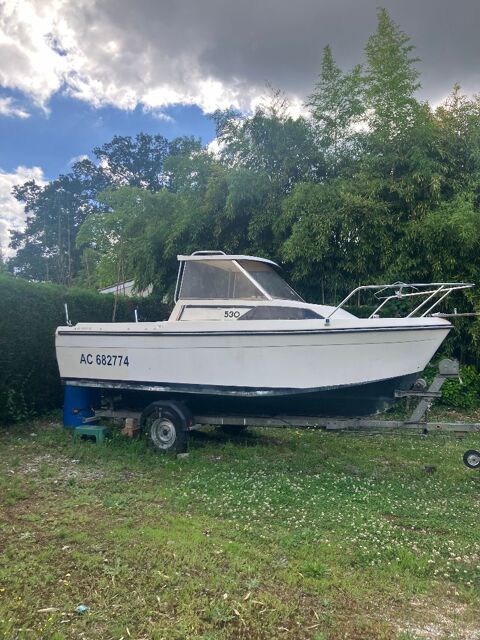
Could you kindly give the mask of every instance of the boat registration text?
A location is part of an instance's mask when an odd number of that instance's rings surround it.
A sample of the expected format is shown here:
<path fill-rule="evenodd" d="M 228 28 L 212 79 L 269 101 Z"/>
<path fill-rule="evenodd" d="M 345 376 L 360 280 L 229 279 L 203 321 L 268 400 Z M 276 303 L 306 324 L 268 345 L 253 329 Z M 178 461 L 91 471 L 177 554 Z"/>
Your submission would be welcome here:
<path fill-rule="evenodd" d="M 129 360 L 128 356 L 115 354 L 100 354 L 82 353 L 80 357 L 80 364 L 90 365 L 111 366 L 124 366 L 129 367 Z"/>

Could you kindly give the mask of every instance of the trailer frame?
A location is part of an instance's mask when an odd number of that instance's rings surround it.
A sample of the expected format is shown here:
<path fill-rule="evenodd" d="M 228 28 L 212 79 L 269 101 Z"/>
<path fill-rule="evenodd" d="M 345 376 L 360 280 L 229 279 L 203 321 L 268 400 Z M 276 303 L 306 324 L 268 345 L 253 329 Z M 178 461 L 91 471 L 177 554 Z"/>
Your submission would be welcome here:
<path fill-rule="evenodd" d="M 113 405 L 94 411 L 92 415 L 81 418 L 82 424 L 95 423 L 102 419 L 136 420 L 145 433 L 150 429 L 156 428 L 157 433 L 148 435 L 151 442 L 161 450 L 174 450 L 178 453 L 184 453 L 188 446 L 188 432 L 199 429 L 204 426 L 240 428 L 253 427 L 320 429 L 332 432 L 386 432 L 394 430 L 406 430 L 425 434 L 447 432 L 463 435 L 467 433 L 480 431 L 480 423 L 470 422 L 442 422 L 429 419 L 429 410 L 434 400 L 441 397 L 441 390 L 446 380 L 459 378 L 459 365 L 456 360 L 444 359 L 438 364 L 438 371 L 429 386 L 423 378 L 418 379 L 413 389 L 408 391 L 402 390 L 394 392 L 397 398 L 407 398 L 407 402 L 418 400 L 407 419 L 385 420 L 373 417 L 359 418 L 306 416 L 290 415 L 266 416 L 215 414 L 192 415 L 183 403 L 172 398 L 153 402 L 141 411 L 136 411 L 129 409 L 116 409 Z M 159 442 L 158 429 L 163 425 L 167 429 L 181 431 L 170 446 L 159 447 L 155 444 Z M 175 415 L 181 416 L 176 425 L 169 426 L 168 421 L 175 423 Z M 171 433 L 164 440 L 169 443 L 172 439 Z M 150 420 L 151 428 L 147 425 L 146 415 Z M 155 419 L 151 420 L 152 414 Z"/>

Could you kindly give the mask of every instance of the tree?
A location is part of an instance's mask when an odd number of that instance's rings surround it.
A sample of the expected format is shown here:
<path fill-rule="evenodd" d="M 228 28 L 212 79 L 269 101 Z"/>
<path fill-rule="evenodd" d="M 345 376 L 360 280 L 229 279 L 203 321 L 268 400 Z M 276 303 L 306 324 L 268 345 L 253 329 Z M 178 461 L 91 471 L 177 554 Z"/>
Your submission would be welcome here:
<path fill-rule="evenodd" d="M 461 192 L 449 200 L 445 200 L 436 208 L 428 212 L 421 218 L 412 218 L 405 227 L 405 235 L 398 248 L 397 259 L 392 265 L 390 272 L 393 278 L 411 279 L 423 281 L 452 282 L 464 281 L 478 284 L 480 280 L 480 212 L 477 193 Z M 454 321 L 455 330 L 450 337 L 450 351 L 463 361 L 476 361 L 477 365 L 480 352 L 480 321 L 469 319 L 463 320 L 459 318 Z M 480 296 L 477 288 L 464 291 L 457 296 L 450 296 L 442 306 L 441 310 L 453 311 L 456 306 L 463 311 L 480 311 Z"/>
<path fill-rule="evenodd" d="M 410 130 L 415 121 L 418 105 L 414 95 L 420 86 L 419 73 L 414 66 L 420 59 L 410 56 L 414 48 L 410 43 L 410 39 L 393 21 L 385 8 L 379 8 L 377 31 L 368 39 L 365 50 L 367 60 L 365 98 L 368 116 L 368 124 L 372 139 L 380 146 L 390 144 Z"/>
<path fill-rule="evenodd" d="M 80 262 L 80 254 L 75 244 L 76 235 L 80 226 L 92 209 L 92 205 L 83 191 L 82 184 L 74 174 L 67 174 L 41 187 L 32 180 L 13 189 L 16 199 L 24 204 L 27 217 L 25 231 L 13 231 L 10 247 L 16 250 L 16 255 L 8 261 L 9 270 L 30 279 L 47 280 L 63 284 L 71 284 L 79 268 Z"/>
<path fill-rule="evenodd" d="M 335 166 L 339 159 L 340 154 L 352 154 L 356 135 L 356 126 L 360 123 L 365 111 L 364 98 L 364 81 L 361 65 L 356 65 L 349 74 L 345 74 L 336 64 L 332 54 L 331 47 L 328 45 L 324 48 L 320 76 L 312 94 L 308 98 L 306 104 L 310 109 L 318 131 L 318 137 L 320 146 L 325 152 L 330 154 L 330 161 Z"/>
<path fill-rule="evenodd" d="M 176 256 L 185 239 L 179 243 L 175 240 L 185 227 L 191 235 L 192 225 L 185 223 L 186 214 L 190 214 L 191 210 L 187 203 L 188 199 L 182 194 L 177 194 L 164 189 L 154 194 L 136 187 L 121 187 L 117 189 L 110 189 L 99 195 L 99 199 L 108 207 L 108 211 L 90 215 L 80 229 L 77 239 L 78 246 L 94 252 L 99 256 L 95 271 L 95 286 L 104 286 L 134 278 L 138 289 L 142 289 L 152 284 L 159 291 L 165 294 L 171 284 L 172 262 L 176 264 Z"/>
<path fill-rule="evenodd" d="M 401 226 L 411 216 L 422 216 L 430 207 L 438 205 L 440 194 L 440 169 L 435 148 L 435 122 L 429 105 L 419 103 L 414 96 L 419 86 L 419 73 L 415 66 L 418 59 L 412 56 L 413 47 L 408 36 L 394 23 L 385 9 L 379 9 L 377 31 L 368 40 L 365 49 L 367 61 L 365 80 L 365 97 L 367 130 L 364 139 L 364 149 L 356 171 L 365 185 L 369 182 L 387 205 L 395 225 L 394 230 L 397 240 L 402 234 Z"/>
<path fill-rule="evenodd" d="M 436 281 L 449 281 L 464 280 L 474 282 L 480 281 L 480 210 L 476 201 L 477 197 L 475 193 L 462 192 L 449 200 L 445 200 L 437 207 L 431 210 L 419 219 L 412 218 L 406 227 L 404 239 L 400 247 L 396 269 L 397 273 L 404 272 L 407 276 Z"/>
<path fill-rule="evenodd" d="M 134 139 L 129 136 L 114 136 L 111 141 L 93 150 L 102 174 L 106 177 L 109 184 L 121 186 L 130 186 L 147 189 L 154 192 L 167 186 L 163 168 L 164 162 L 169 153 L 169 141 L 161 135 L 151 135 L 140 133 Z"/>
<path fill-rule="evenodd" d="M 91 272 L 86 278 L 86 270 L 92 270 L 94 253 L 89 253 L 88 260 L 82 259 L 80 246 L 76 242 L 77 231 L 88 216 L 108 211 L 108 204 L 97 196 L 108 188 L 126 186 L 141 188 L 153 192 L 163 189 L 182 189 L 189 181 L 204 183 L 210 159 L 202 150 L 200 142 L 193 138 L 179 138 L 169 141 L 158 135 L 137 134 L 136 138 L 116 136 L 108 143 L 94 149 L 97 164 L 88 158 L 73 164 L 72 172 L 57 179 L 42 187 L 31 181 L 14 188 L 14 194 L 18 201 L 23 203 L 27 217 L 25 231 L 12 233 L 11 246 L 17 253 L 9 262 L 9 269 L 24 277 L 40 280 L 50 280 L 57 283 L 70 284 L 79 276 L 82 282 L 92 282 Z"/>
<path fill-rule="evenodd" d="M 441 188 L 443 197 L 450 198 L 460 192 L 478 192 L 480 185 L 480 96 L 469 98 L 461 93 L 460 85 L 455 84 L 451 94 L 444 103 L 437 108 L 434 115 L 436 128 L 436 150 L 441 167 L 442 183 Z"/>
<path fill-rule="evenodd" d="M 184 137 L 175 139 L 169 143 L 169 153 L 164 162 L 164 173 L 168 190 L 175 192 L 202 191 L 203 194 L 207 187 L 208 180 L 216 161 L 212 154 L 206 150 L 198 139 L 191 137 Z"/>
<path fill-rule="evenodd" d="M 283 211 L 283 225 L 289 230 L 280 250 L 281 255 L 291 266 L 292 274 L 301 291 L 307 293 L 312 299 L 333 302 L 359 284 L 374 281 L 384 272 L 391 256 L 392 240 L 394 236 L 387 203 L 381 201 L 375 193 L 370 193 L 355 180 L 349 181 L 338 179 L 327 184 L 300 184 L 284 202 Z"/>
<path fill-rule="evenodd" d="M 221 146 L 221 158 L 230 168 L 241 167 L 266 175 L 271 184 L 271 189 L 281 195 L 288 193 L 298 181 L 316 180 L 325 175 L 325 161 L 322 151 L 317 147 L 313 130 L 304 118 L 294 118 L 288 115 L 288 107 L 277 92 L 268 106 L 260 106 L 252 116 L 244 117 L 233 111 L 219 112 L 213 115 L 217 128 L 217 137 Z"/>

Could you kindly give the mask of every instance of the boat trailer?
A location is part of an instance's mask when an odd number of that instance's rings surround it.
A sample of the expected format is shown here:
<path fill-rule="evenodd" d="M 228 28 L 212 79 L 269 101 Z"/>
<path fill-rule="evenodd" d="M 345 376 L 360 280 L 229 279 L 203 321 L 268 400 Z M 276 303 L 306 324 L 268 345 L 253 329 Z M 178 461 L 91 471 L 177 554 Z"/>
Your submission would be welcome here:
<path fill-rule="evenodd" d="M 440 398 L 442 387 L 447 380 L 459 378 L 459 364 L 456 360 L 444 359 L 438 364 L 438 372 L 429 386 L 424 379 L 419 378 L 411 390 L 399 390 L 395 392 L 396 398 L 406 398 L 408 403 L 417 402 L 407 419 L 385 420 L 373 418 L 354 418 L 280 415 L 276 416 L 206 415 L 193 415 L 183 403 L 172 399 L 153 402 L 142 411 L 137 411 L 110 406 L 94 410 L 92 398 L 98 390 L 87 387 L 65 386 L 64 423 L 65 428 L 74 428 L 76 437 L 83 434 L 91 435 L 96 429 L 106 429 L 97 425 L 103 419 L 125 420 L 126 432 L 143 432 L 156 449 L 165 452 L 185 453 L 188 446 L 188 433 L 203 426 L 226 427 L 240 430 L 248 427 L 305 428 L 316 428 L 328 431 L 369 432 L 382 432 L 399 429 L 407 429 L 426 434 L 437 432 L 452 432 L 459 436 L 467 433 L 480 431 L 480 423 L 452 422 L 440 422 L 429 419 L 428 412 L 434 400 Z M 480 467 L 480 453 L 472 450 L 465 453 L 464 462 L 471 468 Z M 103 439 L 103 432 L 98 440 Z"/>

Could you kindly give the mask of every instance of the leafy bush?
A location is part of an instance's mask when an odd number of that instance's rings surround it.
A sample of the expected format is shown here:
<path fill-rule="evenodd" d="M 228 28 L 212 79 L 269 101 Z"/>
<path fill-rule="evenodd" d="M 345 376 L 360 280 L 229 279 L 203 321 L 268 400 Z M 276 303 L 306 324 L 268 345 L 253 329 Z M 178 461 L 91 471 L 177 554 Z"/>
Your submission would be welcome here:
<path fill-rule="evenodd" d="M 440 404 L 455 409 L 474 409 L 480 406 L 480 374 L 474 366 L 470 365 L 460 365 L 459 379 L 451 379 L 446 381 L 442 387 L 441 391 L 442 395 L 440 399 L 436 401 Z M 426 379 L 428 384 L 432 384 L 431 383 L 438 372 L 438 363 L 441 358 L 437 355 L 433 363 L 430 363 L 423 372 L 422 377 Z"/>
<path fill-rule="evenodd" d="M 62 392 L 55 355 L 54 338 L 56 327 L 65 324 L 64 303 L 68 304 L 70 318 L 74 323 L 80 321 L 111 321 L 115 302 L 113 295 L 102 295 L 90 290 L 75 289 L 44 283 L 34 283 L 0 273 L 0 298 L 2 305 L 0 316 L 0 423 L 17 421 L 62 406 Z M 168 313 L 166 306 L 154 299 L 118 298 L 116 308 L 116 321 L 134 320 L 134 307 L 139 306 L 142 319 L 164 319 Z"/>
<path fill-rule="evenodd" d="M 468 365 L 460 367 L 460 377 L 458 380 L 454 379 L 446 381 L 442 389 L 442 394 L 441 403 L 450 407 L 460 409 L 474 409 L 480 405 L 480 375 L 473 366 Z"/>

